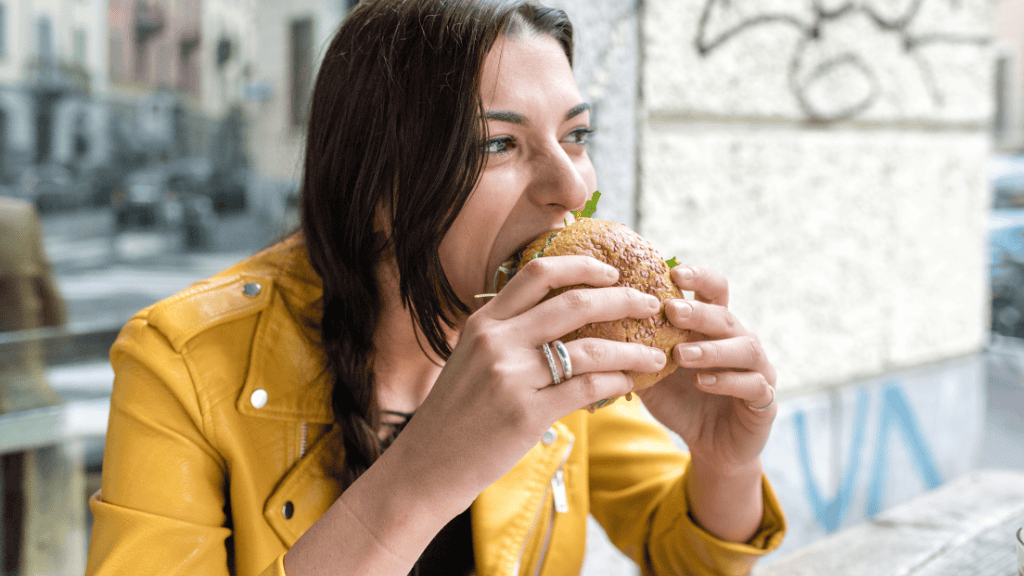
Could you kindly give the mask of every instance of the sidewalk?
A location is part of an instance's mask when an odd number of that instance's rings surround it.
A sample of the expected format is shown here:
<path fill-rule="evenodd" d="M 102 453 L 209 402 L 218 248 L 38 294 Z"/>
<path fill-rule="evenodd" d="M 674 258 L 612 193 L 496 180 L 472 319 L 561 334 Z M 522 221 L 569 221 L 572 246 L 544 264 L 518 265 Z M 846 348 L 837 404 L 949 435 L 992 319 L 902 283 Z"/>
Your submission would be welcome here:
<path fill-rule="evenodd" d="M 985 431 L 977 463 L 978 468 L 1007 468 L 1024 470 L 1024 340 L 1004 337 L 994 333 L 985 353 L 987 376 L 987 394 Z"/>

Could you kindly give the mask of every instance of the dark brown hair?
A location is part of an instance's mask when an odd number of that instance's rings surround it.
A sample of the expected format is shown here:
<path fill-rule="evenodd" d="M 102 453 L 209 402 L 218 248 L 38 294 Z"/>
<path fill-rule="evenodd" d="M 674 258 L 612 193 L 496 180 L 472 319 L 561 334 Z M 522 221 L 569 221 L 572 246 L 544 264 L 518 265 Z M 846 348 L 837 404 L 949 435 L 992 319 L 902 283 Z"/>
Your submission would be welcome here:
<path fill-rule="evenodd" d="M 516 35 L 523 28 L 555 37 L 572 63 L 572 27 L 564 12 L 519 0 L 363 0 L 345 20 L 328 48 L 317 77 L 312 96 L 302 188 L 302 228 L 313 267 L 323 281 L 323 315 L 319 328 L 327 365 L 333 380 L 332 404 L 337 425 L 341 426 L 346 450 L 342 484 L 347 488 L 381 453 L 376 432 L 380 424 L 373 374 L 374 338 L 383 305 L 376 275 L 377 262 L 393 252 L 399 273 L 399 294 L 435 354 L 445 360 L 452 354 L 445 332 L 468 307 L 457 298 L 443 271 L 437 250 L 480 176 L 486 137 L 479 91 L 483 59 L 500 35 Z M 389 239 L 374 231 L 376 209 L 386 210 L 392 226 Z"/>

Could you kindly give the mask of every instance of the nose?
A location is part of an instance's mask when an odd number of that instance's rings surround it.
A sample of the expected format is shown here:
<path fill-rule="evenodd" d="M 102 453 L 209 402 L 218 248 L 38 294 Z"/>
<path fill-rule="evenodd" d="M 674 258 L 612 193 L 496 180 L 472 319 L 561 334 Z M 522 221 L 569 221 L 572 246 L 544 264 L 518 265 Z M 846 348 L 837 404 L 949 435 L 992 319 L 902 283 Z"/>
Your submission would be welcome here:
<path fill-rule="evenodd" d="M 561 146 L 556 146 L 535 157 L 528 194 L 537 205 L 557 207 L 561 211 L 569 211 L 582 209 L 591 192 L 583 175 L 575 162 Z"/>

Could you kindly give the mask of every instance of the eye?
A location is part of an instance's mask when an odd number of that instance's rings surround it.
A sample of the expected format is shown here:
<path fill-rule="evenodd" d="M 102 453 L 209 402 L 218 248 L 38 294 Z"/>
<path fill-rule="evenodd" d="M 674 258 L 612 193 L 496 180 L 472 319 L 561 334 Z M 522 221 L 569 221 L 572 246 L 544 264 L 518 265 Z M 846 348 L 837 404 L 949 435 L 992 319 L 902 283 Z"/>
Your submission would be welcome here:
<path fill-rule="evenodd" d="M 580 145 L 588 144 L 590 135 L 594 133 L 594 130 L 588 127 L 581 127 L 575 129 L 569 133 L 563 141 L 571 144 Z"/>
<path fill-rule="evenodd" d="M 509 136 L 501 136 L 489 139 L 484 145 L 484 154 L 494 154 L 498 155 L 507 154 L 516 148 L 515 140 Z"/>

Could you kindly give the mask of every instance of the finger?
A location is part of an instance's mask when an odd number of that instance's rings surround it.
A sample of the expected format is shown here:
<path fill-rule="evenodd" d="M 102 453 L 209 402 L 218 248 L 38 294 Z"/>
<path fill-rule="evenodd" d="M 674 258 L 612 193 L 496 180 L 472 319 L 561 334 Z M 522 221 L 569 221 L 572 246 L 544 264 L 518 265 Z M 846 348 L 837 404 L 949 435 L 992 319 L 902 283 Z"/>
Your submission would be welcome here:
<path fill-rule="evenodd" d="M 553 407 L 570 407 L 573 411 L 588 407 L 607 398 L 613 398 L 627 394 L 633 390 L 634 384 L 632 378 L 621 372 L 592 372 L 581 374 L 557 386 L 550 386 L 540 391 L 549 399 L 548 404 Z"/>
<path fill-rule="evenodd" d="M 585 288 L 569 290 L 539 304 L 521 315 L 519 320 L 530 329 L 523 331 L 538 339 L 537 345 L 563 336 L 589 323 L 613 321 L 625 318 L 649 318 L 661 310 L 661 303 L 657 297 L 626 287 L 607 287 L 591 289 Z"/>
<path fill-rule="evenodd" d="M 694 291 L 695 299 L 701 302 L 723 306 L 728 306 L 729 298 L 728 282 L 723 274 L 695 266 L 676 266 L 671 269 L 670 275 L 680 289 Z"/>
<path fill-rule="evenodd" d="M 776 394 L 774 388 L 762 374 L 754 372 L 721 371 L 723 372 L 698 372 L 694 377 L 694 385 L 707 393 L 725 396 L 731 396 L 742 400 L 746 406 L 756 412 L 760 412 L 774 403 Z"/>
<path fill-rule="evenodd" d="M 571 363 L 573 375 L 580 375 L 593 372 L 604 372 L 628 370 L 647 373 L 660 371 L 665 366 L 667 358 L 663 350 L 640 344 L 620 342 L 596 338 L 583 338 L 565 344 Z M 564 370 L 560 370 L 560 375 L 564 376 Z M 556 360 L 556 365 L 560 364 L 560 360 Z"/>
<path fill-rule="evenodd" d="M 581 284 L 597 287 L 612 286 L 619 279 L 619 270 L 592 257 L 573 255 L 536 258 L 528 262 L 491 301 L 480 309 L 490 316 L 497 319 L 508 319 L 516 316 L 535 306 L 553 289 Z"/>
<path fill-rule="evenodd" d="M 696 370 L 705 369 L 721 369 L 746 370 L 764 372 L 767 378 L 774 382 L 774 374 L 771 364 L 767 359 L 759 340 L 752 334 L 733 338 L 678 344 L 673 349 L 673 359 L 679 366 Z"/>
<path fill-rule="evenodd" d="M 674 299 L 666 302 L 666 315 L 670 322 L 678 328 L 686 329 L 715 338 L 732 338 L 748 332 L 735 315 L 725 307 L 691 300 Z"/>
<path fill-rule="evenodd" d="M 540 389 L 556 385 L 561 386 L 593 373 L 609 373 L 630 370 L 647 373 L 662 370 L 668 360 L 663 350 L 640 344 L 613 341 L 597 338 L 585 338 L 564 344 L 569 357 L 572 373 L 570 378 L 566 378 L 566 366 L 557 354 L 555 345 L 549 345 L 550 359 L 541 345 L 536 351 L 536 362 L 531 362 L 533 367 L 529 381 L 535 383 L 533 388 Z"/>

